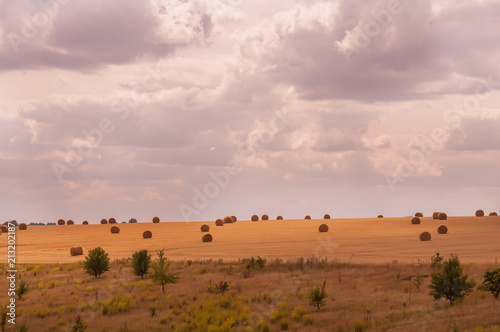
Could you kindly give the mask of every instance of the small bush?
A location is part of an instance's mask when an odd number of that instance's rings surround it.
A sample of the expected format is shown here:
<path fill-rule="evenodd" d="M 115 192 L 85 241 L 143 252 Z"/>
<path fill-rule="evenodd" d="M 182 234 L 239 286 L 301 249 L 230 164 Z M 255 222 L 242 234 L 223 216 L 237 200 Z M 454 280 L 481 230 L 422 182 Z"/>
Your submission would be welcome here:
<path fill-rule="evenodd" d="M 135 252 L 132 257 L 132 266 L 134 274 L 141 277 L 141 279 L 144 279 L 144 275 L 148 273 L 151 262 L 151 255 L 147 253 L 149 252 L 146 250 L 141 250 Z"/>
<path fill-rule="evenodd" d="M 310 291 L 309 292 L 310 305 L 316 307 L 319 312 L 320 308 L 320 307 L 326 304 L 326 300 L 327 294 L 325 290 L 326 284 L 326 279 L 321 287 L 321 289 L 319 286 L 314 288 L 311 287 Z"/>
<path fill-rule="evenodd" d="M 87 274 L 92 275 L 96 278 L 100 277 L 102 274 L 110 269 L 110 265 L 109 256 L 101 247 L 96 247 L 98 248 L 91 249 L 88 253 L 83 264 L 83 268 Z"/>
<path fill-rule="evenodd" d="M 289 326 L 288 320 L 285 318 L 281 318 L 280 321 L 280 326 L 281 330 L 288 330 Z"/>
<path fill-rule="evenodd" d="M 304 325 L 313 325 L 313 317 L 310 315 L 306 315 L 304 316 L 303 317 L 303 321 Z"/>
<path fill-rule="evenodd" d="M 300 306 L 298 306 L 294 308 L 291 315 L 292 319 L 296 320 L 297 321 L 301 319 L 305 312 L 304 307 Z"/>

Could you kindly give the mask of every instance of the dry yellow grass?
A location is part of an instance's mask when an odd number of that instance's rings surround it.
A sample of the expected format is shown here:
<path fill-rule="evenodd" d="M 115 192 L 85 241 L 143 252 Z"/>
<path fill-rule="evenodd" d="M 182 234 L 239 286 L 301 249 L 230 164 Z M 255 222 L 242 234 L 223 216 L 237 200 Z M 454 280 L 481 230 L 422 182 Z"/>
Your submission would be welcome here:
<path fill-rule="evenodd" d="M 249 221 L 240 221 L 228 227 L 215 227 L 212 233 L 217 240 L 208 246 L 202 244 L 199 235 L 202 222 L 169 222 L 154 224 L 121 224 L 119 237 L 109 236 L 109 228 L 101 225 L 75 225 L 71 227 L 43 226 L 33 226 L 27 231 L 18 233 L 17 255 L 19 263 L 73 263 L 81 261 L 82 257 L 70 257 L 69 250 L 76 242 L 86 250 L 99 246 L 103 247 L 110 255 L 111 259 L 130 257 L 134 251 L 141 249 L 157 250 L 165 247 L 168 257 L 175 260 L 188 259 L 217 259 L 234 260 L 255 255 L 257 249 L 261 257 L 288 259 L 316 255 L 345 260 L 355 263 L 386 263 L 396 259 L 401 262 L 414 263 L 421 259 L 426 259 L 439 251 L 442 255 L 457 254 L 463 262 L 492 263 L 500 254 L 498 250 L 498 239 L 500 235 L 500 217 L 496 216 L 483 219 L 479 228 L 475 217 L 448 217 L 449 225 L 454 225 L 445 237 L 435 237 L 429 242 L 419 242 L 419 235 L 422 230 L 435 230 L 438 225 L 431 217 L 421 218 L 422 227 L 416 228 L 409 223 L 407 218 L 399 218 L 337 219 L 331 224 L 329 233 L 318 233 L 318 228 L 324 221 L 323 219 L 301 220 L 289 220 L 285 223 L 253 223 Z M 6 263 L 7 251 L 5 246 L 0 249 L 0 262 Z M 146 241 L 142 237 L 144 230 L 149 230 L 155 235 Z"/>

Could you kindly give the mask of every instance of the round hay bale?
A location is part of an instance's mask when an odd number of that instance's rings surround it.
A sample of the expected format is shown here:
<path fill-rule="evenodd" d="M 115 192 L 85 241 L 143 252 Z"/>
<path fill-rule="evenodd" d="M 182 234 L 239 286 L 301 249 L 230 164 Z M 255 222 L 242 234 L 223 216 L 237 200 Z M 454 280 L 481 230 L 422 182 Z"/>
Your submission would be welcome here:
<path fill-rule="evenodd" d="M 88 225 L 89 224 L 88 221 L 86 221 L 86 220 L 82 222 L 82 225 Z"/>
<path fill-rule="evenodd" d="M 324 217 L 324 219 L 330 219 L 330 215 L 329 214 L 325 214 Z"/>
<path fill-rule="evenodd" d="M 59 219 L 57 223 L 59 225 L 65 225 L 66 223 L 64 219 Z"/>
<path fill-rule="evenodd" d="M 444 213 L 440 213 L 438 219 L 441 220 L 447 220 L 447 214 L 443 212 Z"/>
<path fill-rule="evenodd" d="M 70 219 L 71 220 L 68 220 L 66 224 L 69 225 L 74 225 L 74 221 Z"/>
<path fill-rule="evenodd" d="M 260 219 L 265 220 L 269 220 L 269 216 L 265 214 L 261 216 L 263 217 Z"/>
<path fill-rule="evenodd" d="M 308 215 L 306 215 L 304 219 L 310 219 L 312 218 Z"/>
<path fill-rule="evenodd" d="M 221 219 L 217 219 L 215 223 L 217 227 L 218 226 L 222 226 L 224 225 L 224 221 Z"/>
<path fill-rule="evenodd" d="M 443 225 L 439 225 L 437 229 L 439 235 L 440 234 L 447 234 L 448 230 L 447 226 Z"/>
<path fill-rule="evenodd" d="M 326 224 L 321 224 L 319 227 L 319 232 L 328 232 L 329 228 Z"/>
<path fill-rule="evenodd" d="M 431 239 L 431 234 L 428 232 L 422 232 L 419 237 L 421 241 L 430 241 Z"/>
<path fill-rule="evenodd" d="M 105 219 L 101 219 L 101 222 L 99 223 L 104 224 L 108 224 L 108 221 Z"/>
<path fill-rule="evenodd" d="M 384 218 L 384 216 L 382 215 L 378 215 L 377 218 Z"/>
<path fill-rule="evenodd" d="M 233 223 L 237 222 L 237 220 L 236 216 L 231 216 L 231 217 L 233 221 Z"/>
<path fill-rule="evenodd" d="M 233 220 L 231 216 L 226 216 L 223 221 L 225 222 L 223 223 L 233 223 Z"/>
<path fill-rule="evenodd" d="M 491 212 L 490 214 L 489 212 L 489 216 L 495 216 L 499 215 L 495 212 Z"/>
<path fill-rule="evenodd" d="M 204 234 L 202 237 L 202 242 L 212 242 L 212 238 L 213 239 L 211 234 L 207 233 L 208 234 Z"/>
<path fill-rule="evenodd" d="M 7 233 L 8 231 L 8 227 L 4 225 L 3 224 L 0 228 L 3 233 Z"/>
<path fill-rule="evenodd" d="M 156 216 L 152 219 L 153 224 L 154 223 L 159 223 L 160 222 L 160 218 Z"/>
<path fill-rule="evenodd" d="M 433 219 L 439 219 L 439 216 L 440 212 L 433 212 L 433 217 L 432 215 Z"/>
<path fill-rule="evenodd" d="M 147 230 L 143 232 L 143 238 L 151 238 L 152 236 L 152 232 L 148 230 Z"/>
<path fill-rule="evenodd" d="M 422 215 L 424 214 L 420 212 L 416 212 L 418 213 L 415 213 L 415 217 L 420 217 L 420 218 L 425 216 Z"/>
<path fill-rule="evenodd" d="M 420 224 L 421 222 L 420 218 L 416 217 L 414 217 L 413 219 L 412 217 L 411 224 Z"/>
<path fill-rule="evenodd" d="M 109 218 L 109 219 L 108 223 L 111 224 L 116 224 L 117 223 L 115 218 Z"/>
<path fill-rule="evenodd" d="M 283 218 L 280 214 L 280 216 L 277 216 L 276 220 L 283 220 Z"/>
<path fill-rule="evenodd" d="M 478 217 L 483 217 L 484 215 L 484 211 L 482 210 L 478 210 L 475 212 L 475 216 Z"/>
<path fill-rule="evenodd" d="M 201 226 L 201 232 L 209 232 L 210 227 L 207 225 L 205 224 Z"/>
<path fill-rule="evenodd" d="M 256 215 L 252 215 L 251 220 L 252 221 L 258 221 L 259 219 L 260 218 Z"/>
<path fill-rule="evenodd" d="M 27 225 L 25 223 L 21 223 L 20 225 L 19 223 L 19 230 L 27 230 Z"/>
<path fill-rule="evenodd" d="M 110 230 L 112 234 L 116 234 L 120 232 L 120 230 L 118 226 L 112 226 Z"/>
<path fill-rule="evenodd" d="M 83 255 L 83 249 L 80 247 L 72 247 L 70 250 L 71 257 L 72 256 Z"/>

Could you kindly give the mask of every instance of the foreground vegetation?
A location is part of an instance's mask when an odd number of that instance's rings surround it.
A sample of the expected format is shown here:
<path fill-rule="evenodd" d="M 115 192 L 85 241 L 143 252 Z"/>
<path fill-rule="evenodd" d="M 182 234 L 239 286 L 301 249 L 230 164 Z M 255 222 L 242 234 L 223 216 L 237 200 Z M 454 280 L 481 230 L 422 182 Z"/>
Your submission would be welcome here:
<path fill-rule="evenodd" d="M 133 259 L 116 260 L 104 269 L 97 279 L 95 273 L 85 273 L 84 263 L 68 265 L 19 265 L 18 270 L 29 289 L 18 302 L 18 327 L 24 324 L 30 331 L 81 331 L 86 327 L 88 331 L 337 331 L 383 331 L 392 329 L 402 331 L 500 331 L 500 301 L 495 298 L 497 274 L 484 274 L 487 270 L 493 273 L 495 266 L 479 266 L 472 264 L 462 266 L 464 274 L 479 282 L 488 275 L 491 282 L 468 289 L 466 297 L 458 296 L 434 301 L 430 294 L 431 276 L 441 271 L 441 260 L 431 267 L 431 260 L 413 265 L 401 265 L 396 260 L 386 265 L 357 265 L 317 258 L 301 259 L 285 262 L 281 260 L 267 261 L 259 257 L 232 262 L 219 260 L 170 262 L 158 253 L 153 253 L 153 262 L 147 252 L 142 252 Z M 1 287 L 0 296 L 2 310 L 7 304 L 6 287 Z M 0 270 L 5 275 L 7 267 L 4 263 Z"/>

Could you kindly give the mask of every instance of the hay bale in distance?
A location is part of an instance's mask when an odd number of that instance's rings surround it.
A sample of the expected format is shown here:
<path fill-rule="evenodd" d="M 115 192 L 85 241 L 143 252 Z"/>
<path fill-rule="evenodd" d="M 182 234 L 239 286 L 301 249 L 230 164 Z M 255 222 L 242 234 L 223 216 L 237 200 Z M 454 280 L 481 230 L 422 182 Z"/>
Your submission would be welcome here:
<path fill-rule="evenodd" d="M 153 224 L 154 223 L 159 223 L 160 222 L 160 218 L 156 216 L 152 219 Z"/>
<path fill-rule="evenodd" d="M 259 219 L 260 218 L 256 215 L 252 215 L 251 220 L 252 221 L 258 221 Z"/>
<path fill-rule="evenodd" d="M 82 222 L 82 225 L 88 225 L 89 224 L 88 221 L 86 221 L 86 220 Z"/>
<path fill-rule="evenodd" d="M 217 227 L 218 226 L 222 226 L 224 225 L 224 221 L 221 219 L 217 219 L 215 223 Z"/>
<path fill-rule="evenodd" d="M 261 216 L 263 217 L 260 219 L 265 220 L 269 220 L 269 216 L 265 214 Z"/>
<path fill-rule="evenodd" d="M 428 232 L 422 232 L 419 237 L 421 241 L 430 241 L 431 239 L 431 234 Z"/>
<path fill-rule="evenodd" d="M 447 220 L 447 214 L 443 212 L 441 214 L 440 212 L 438 219 L 441 220 Z"/>
<path fill-rule="evenodd" d="M 324 219 L 330 219 L 330 215 L 329 214 L 325 214 L 324 217 Z"/>
<path fill-rule="evenodd" d="M 109 219 L 108 223 L 111 224 L 116 224 L 117 223 L 115 218 L 109 218 Z"/>
<path fill-rule="evenodd" d="M 424 217 L 423 214 L 424 213 L 418 212 L 416 214 L 415 212 L 415 217 L 420 217 L 418 218 Z"/>
<path fill-rule="evenodd" d="M 231 217 L 233 221 L 233 223 L 237 222 L 237 220 L 236 216 L 231 216 Z"/>
<path fill-rule="evenodd" d="M 483 217 L 484 215 L 484 211 L 482 210 L 478 210 L 475 212 L 475 216 L 478 217 Z"/>
<path fill-rule="evenodd" d="M 143 238 L 151 238 L 152 236 L 152 232 L 148 230 L 147 230 L 143 232 Z"/>
<path fill-rule="evenodd" d="M 201 232 L 209 232 L 210 227 L 207 225 L 205 224 L 201 226 Z"/>
<path fill-rule="evenodd" d="M 114 226 L 110 228 L 112 229 L 110 230 L 112 234 L 116 234 L 120 232 L 120 230 L 118 226 Z"/>
<path fill-rule="evenodd" d="M 59 219 L 57 223 L 59 225 L 65 225 L 66 223 L 64 219 Z"/>
<path fill-rule="evenodd" d="M 433 217 L 432 215 L 433 219 L 439 219 L 439 216 L 440 212 L 433 212 Z"/>
<path fill-rule="evenodd" d="M 226 216 L 223 221 L 225 222 L 223 223 L 232 223 L 234 222 L 231 216 Z"/>
<path fill-rule="evenodd" d="M 447 234 L 448 230 L 447 226 L 443 225 L 439 225 L 441 226 L 438 226 L 437 230 L 438 232 L 438 234 Z"/>
<path fill-rule="evenodd" d="M 74 221 L 70 219 L 71 220 L 68 220 L 66 224 L 69 225 L 74 225 Z"/>
<path fill-rule="evenodd" d="M 308 215 L 306 215 L 304 219 L 310 219 L 312 218 Z"/>
<path fill-rule="evenodd" d="M 202 237 L 202 242 L 212 242 L 212 238 L 213 239 L 211 234 L 207 233 L 208 234 L 204 234 Z"/>
<path fill-rule="evenodd" d="M 420 224 L 421 222 L 420 218 L 416 217 L 414 217 L 413 219 L 412 217 L 411 224 Z"/>
<path fill-rule="evenodd" d="M 72 247 L 70 250 L 71 257 L 72 256 L 83 255 L 83 251 L 82 247 Z"/>
<path fill-rule="evenodd" d="M 489 216 L 495 216 L 499 215 L 495 212 L 491 212 L 490 214 L 489 212 Z"/>
<path fill-rule="evenodd" d="M 1 227 L 0 225 L 1 232 L 6 233 L 8 232 L 8 227 L 4 225 L 2 225 Z"/>
<path fill-rule="evenodd" d="M 382 215 L 378 215 L 377 218 L 384 218 L 384 216 Z"/>
<path fill-rule="evenodd" d="M 99 223 L 104 224 L 108 224 L 108 220 L 104 219 L 101 219 L 101 222 Z"/>
<path fill-rule="evenodd" d="M 27 230 L 27 224 L 23 223 L 20 223 L 19 226 L 19 230 Z"/>
<path fill-rule="evenodd" d="M 276 220 L 283 220 L 283 218 L 280 214 L 279 216 L 277 216 Z"/>
<path fill-rule="evenodd" d="M 319 227 L 319 232 L 328 232 L 329 228 L 326 224 L 321 224 Z"/>

